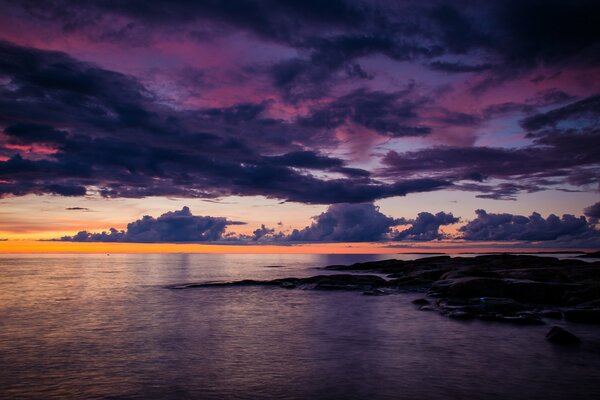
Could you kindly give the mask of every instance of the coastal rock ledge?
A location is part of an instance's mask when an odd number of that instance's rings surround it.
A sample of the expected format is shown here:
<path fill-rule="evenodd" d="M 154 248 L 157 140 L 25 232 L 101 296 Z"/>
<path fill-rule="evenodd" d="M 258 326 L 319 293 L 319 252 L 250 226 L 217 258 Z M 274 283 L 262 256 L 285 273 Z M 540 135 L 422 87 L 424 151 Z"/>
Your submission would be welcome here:
<path fill-rule="evenodd" d="M 291 289 L 337 290 L 360 291 L 367 295 L 386 295 L 401 292 L 412 292 L 427 293 L 429 299 L 421 298 L 412 302 L 420 309 L 426 311 L 434 309 L 450 318 L 467 320 L 474 319 L 521 324 L 542 324 L 545 319 L 564 319 L 570 322 L 600 324 L 600 261 L 590 262 L 574 259 L 564 259 L 542 256 L 498 254 L 467 257 L 436 256 L 407 261 L 393 259 L 347 265 L 333 265 L 324 268 L 330 272 L 346 272 L 302 278 L 284 278 L 267 281 L 246 280 L 231 282 L 215 282 L 188 284 L 171 286 L 172 290 L 199 287 L 263 285 Z"/>

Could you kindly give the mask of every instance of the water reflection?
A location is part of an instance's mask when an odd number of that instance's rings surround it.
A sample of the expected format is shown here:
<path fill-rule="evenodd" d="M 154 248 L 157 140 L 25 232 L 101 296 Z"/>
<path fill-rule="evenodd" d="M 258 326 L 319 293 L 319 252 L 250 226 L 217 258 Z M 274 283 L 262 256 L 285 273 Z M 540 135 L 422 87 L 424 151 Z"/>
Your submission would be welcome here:
<path fill-rule="evenodd" d="M 101 256 L 0 257 L 0 385 L 3 398 L 201 398 L 205 399 L 244 398 L 334 399 L 371 398 L 436 399 L 459 398 L 531 398 L 560 399 L 575 395 L 585 400 L 600 397 L 596 383 L 600 376 L 600 335 L 595 327 L 576 325 L 569 328 L 585 341 L 580 348 L 569 350 L 556 349 L 542 339 L 548 327 L 515 327 L 478 322 L 462 323 L 449 320 L 436 314 L 415 311 L 408 295 L 373 297 L 352 293 L 324 292 L 255 287 L 170 290 L 164 286 L 175 283 L 212 280 L 265 279 L 294 275 L 303 276 L 315 274 L 314 267 L 371 260 L 370 256 L 251 255 L 146 254 Z M 289 268 L 267 268 L 263 266 L 288 264 Z"/>

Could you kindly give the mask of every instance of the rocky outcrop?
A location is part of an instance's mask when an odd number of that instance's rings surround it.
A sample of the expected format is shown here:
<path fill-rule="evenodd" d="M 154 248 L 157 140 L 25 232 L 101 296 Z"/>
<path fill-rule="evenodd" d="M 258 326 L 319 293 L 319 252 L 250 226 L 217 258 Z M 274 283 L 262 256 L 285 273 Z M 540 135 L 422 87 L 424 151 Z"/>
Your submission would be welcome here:
<path fill-rule="evenodd" d="M 287 278 L 264 281 L 247 280 L 232 282 L 213 282 L 172 286 L 173 289 L 199 287 L 263 285 L 292 289 L 336 290 L 361 291 L 364 295 L 379 296 L 401 291 L 413 291 L 426 292 L 431 299 L 419 298 L 412 302 L 421 310 L 435 310 L 453 319 L 473 319 L 520 324 L 539 324 L 549 318 L 581 323 L 600 323 L 600 262 L 590 263 L 575 259 L 561 260 L 551 257 L 500 254 L 474 257 L 461 257 L 437 256 L 408 261 L 390 260 L 354 264 L 349 266 L 338 265 L 326 267 L 329 271 L 350 271 L 354 273 L 321 275 L 305 278 Z M 386 279 L 374 273 L 387 275 Z"/>
<path fill-rule="evenodd" d="M 523 324 L 539 324 L 545 319 L 551 318 L 583 323 L 600 323 L 600 262 L 590 263 L 575 259 L 561 260 L 551 257 L 500 254 L 474 257 L 458 257 L 440 256 L 408 261 L 391 260 L 342 266 L 331 266 L 326 268 L 341 271 L 352 271 L 385 273 L 389 276 L 388 287 L 406 290 L 414 289 L 427 290 L 430 297 L 439 298 L 436 304 L 438 311 L 454 319 L 476 319 Z"/>
<path fill-rule="evenodd" d="M 581 341 L 579 338 L 570 332 L 560 327 L 554 326 L 546 335 L 546 339 L 551 342 L 556 344 L 563 345 L 575 345 L 580 343 Z"/>

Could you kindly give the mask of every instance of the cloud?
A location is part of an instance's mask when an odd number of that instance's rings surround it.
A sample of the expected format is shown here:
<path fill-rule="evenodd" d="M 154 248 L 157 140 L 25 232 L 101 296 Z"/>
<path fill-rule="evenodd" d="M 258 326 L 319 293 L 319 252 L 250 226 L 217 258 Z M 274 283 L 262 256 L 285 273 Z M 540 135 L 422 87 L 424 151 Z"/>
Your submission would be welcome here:
<path fill-rule="evenodd" d="M 398 224 L 398 220 L 387 216 L 380 212 L 379 208 L 370 203 L 348 204 L 341 204 L 330 205 L 325 212 L 315 217 L 312 224 L 300 230 L 295 229 L 288 237 L 288 241 L 301 242 L 374 242 L 384 240 L 390 232 L 390 228 Z"/>
<path fill-rule="evenodd" d="M 310 138 L 324 133 L 318 129 L 262 116 L 266 104 L 239 104 L 231 107 L 182 110 L 168 107 L 152 95 L 133 77 L 104 69 L 74 59 L 64 53 L 39 50 L 0 42 L 0 73 L 9 79 L 10 85 L 0 86 L 0 123 L 9 142 L 48 145 L 53 151 L 35 158 L 8 145 L 3 147 L 9 159 L 0 162 L 0 196 L 48 193 L 67 196 L 83 196 L 91 189 L 105 197 L 171 196 L 212 198 L 230 195 L 257 195 L 307 203 L 361 202 L 448 187 L 452 182 L 433 179 L 404 179 L 389 183 L 372 179 L 367 171 L 350 167 L 342 159 L 325 156 L 314 150 L 299 150 L 319 143 Z M 344 178 L 329 179 L 316 177 L 307 170 L 340 173 Z"/>
<path fill-rule="evenodd" d="M 484 210 L 476 210 L 477 218 L 470 221 L 458 230 L 462 233 L 462 238 L 466 240 L 479 241 L 548 241 L 565 242 L 590 240 L 599 238 L 600 232 L 583 217 L 566 214 L 561 217 L 551 214 L 545 219 L 538 213 L 534 212 L 529 217 L 505 213 L 501 214 L 488 213 Z"/>
<path fill-rule="evenodd" d="M 578 217 L 568 214 L 559 217 L 551 214 L 546 218 L 535 212 L 528 217 L 506 213 L 500 214 L 488 213 L 484 210 L 476 210 L 477 217 L 458 229 L 458 235 L 447 235 L 439 231 L 441 227 L 458 223 L 460 219 L 447 212 L 430 213 L 421 211 L 414 219 L 396 218 L 385 215 L 372 203 L 340 203 L 329 206 L 326 211 L 314 217 L 312 224 L 302 229 L 295 229 L 289 234 L 270 228 L 263 224 L 250 235 L 225 231 L 228 226 L 246 224 L 239 221 L 232 221 L 222 217 L 194 216 L 188 207 L 165 213 L 156 218 L 146 216 L 128 224 L 125 230 L 110 229 L 100 233 L 81 231 L 72 236 L 65 236 L 56 240 L 79 242 L 125 242 L 148 243 L 209 242 L 227 244 L 288 244 L 292 243 L 373 242 L 408 241 L 423 242 L 446 239 L 459 239 L 467 241 L 504 241 L 528 243 L 543 242 L 545 246 L 584 247 L 600 246 L 600 231 L 594 227 L 593 207 L 588 221 L 584 216 Z M 399 230 L 394 227 L 407 225 L 407 229 Z"/>
<path fill-rule="evenodd" d="M 300 119 L 300 124 L 313 128 L 335 129 L 349 122 L 374 131 L 382 135 L 393 137 L 424 136 L 431 133 L 431 128 L 419 122 L 419 109 L 429 101 L 423 98 L 412 98 L 410 89 L 394 93 L 366 91 L 365 89 L 358 89 L 352 92 L 340 97 L 323 107 L 314 109 L 309 116 Z"/>
<path fill-rule="evenodd" d="M 588 207 L 584 210 L 584 214 L 590 218 L 596 220 L 600 220 L 600 202 L 598 202 Z"/>
<path fill-rule="evenodd" d="M 244 224 L 242 222 L 230 221 L 225 218 L 204 216 L 193 216 L 188 207 L 183 207 L 182 210 L 169 212 L 163 214 L 157 218 L 146 216 L 128 224 L 126 231 L 119 231 L 112 227 L 109 232 L 93 233 L 82 231 L 73 236 L 66 236 L 61 238 L 62 241 L 89 242 L 130 242 L 153 243 L 178 242 L 204 242 L 221 240 L 227 226 Z"/>
<path fill-rule="evenodd" d="M 547 112 L 534 115 L 523 120 L 521 124 L 524 128 L 532 131 L 536 131 L 543 128 L 552 127 L 561 122 L 567 122 L 576 119 L 584 119 L 598 126 L 598 118 L 600 115 L 600 95 L 595 95 L 573 103 Z"/>
<path fill-rule="evenodd" d="M 573 84 L 593 75 L 599 65 L 600 7 L 597 1 L 555 1 L 452 2 L 444 0 L 387 2 L 359 0 L 305 1 L 252 0 L 176 2 L 161 0 L 122 3 L 97 0 L 75 3 L 64 0 L 41 2 L 0 0 L 7 24 L 5 39 L 44 46 L 73 49 L 82 61 L 61 51 L 48 51 L 0 42 L 0 196 L 35 194 L 119 197 L 169 196 L 215 198 L 231 195 L 258 195 L 290 201 L 319 204 L 369 201 L 416 192 L 444 189 L 478 191 L 483 198 L 515 199 L 519 193 L 550 188 L 597 187 L 600 163 L 592 150 L 598 146 L 598 93 L 594 79 L 587 85 Z M 375 134 L 382 137 L 363 147 L 378 146 L 367 169 L 357 168 L 338 150 L 346 140 L 362 144 Z M 519 88 L 495 105 L 468 92 L 468 88 L 487 88 L 510 82 Z M 208 44 L 222 50 L 209 67 L 194 57 L 198 46 Z M 100 41 L 124 57 L 110 62 L 112 70 L 82 60 L 103 60 Z M 522 132 L 486 134 L 501 122 L 503 127 L 514 125 L 512 113 L 520 113 Z M 180 90 L 169 89 L 164 77 L 168 77 L 192 94 L 183 101 Z M 383 169 L 377 170 L 381 150 L 396 149 L 383 157 Z M 148 75 L 168 64 L 155 83 Z M 182 44 L 176 51 L 163 51 L 172 43 Z M 471 143 L 499 143 L 503 146 L 475 146 Z"/>
<path fill-rule="evenodd" d="M 450 225 L 459 222 L 459 218 L 453 216 L 452 213 L 439 212 L 434 215 L 434 214 L 427 212 L 421 212 L 414 220 L 406 220 L 402 219 L 403 224 L 411 224 L 412 226 L 405 230 L 399 232 L 393 235 L 393 240 L 427 241 L 438 240 L 446 238 L 446 236 L 439 231 L 440 226 Z"/>
<path fill-rule="evenodd" d="M 484 192 L 480 197 L 498 199 L 514 199 L 519 192 L 533 192 L 563 185 L 598 185 L 600 173 L 600 154 L 595 150 L 600 144 L 600 136 L 596 128 L 585 127 L 580 129 L 566 128 L 562 130 L 548 130 L 530 135 L 531 145 L 518 148 L 503 148 L 480 146 L 465 147 L 451 146 L 439 146 L 401 153 L 390 151 L 383 157 L 384 168 L 378 172 L 382 176 L 397 179 L 407 176 L 445 180 L 454 182 L 453 188 L 460 190 Z M 474 184 L 467 181 L 479 182 Z M 482 182 L 489 182 L 485 186 Z"/>
<path fill-rule="evenodd" d="M 466 73 L 479 72 L 491 69 L 493 65 L 489 64 L 480 64 L 474 65 L 466 64 L 459 62 L 453 62 L 435 61 L 428 64 L 429 68 L 434 70 L 439 71 L 450 73 Z"/>

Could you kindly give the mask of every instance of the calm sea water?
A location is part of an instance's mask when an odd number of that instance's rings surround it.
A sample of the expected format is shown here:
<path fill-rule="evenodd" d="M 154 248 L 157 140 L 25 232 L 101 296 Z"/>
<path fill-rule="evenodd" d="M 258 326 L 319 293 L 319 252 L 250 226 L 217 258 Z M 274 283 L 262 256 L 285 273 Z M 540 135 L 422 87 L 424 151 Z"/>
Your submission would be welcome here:
<path fill-rule="evenodd" d="M 291 290 L 257 287 L 201 288 L 171 291 L 166 285 L 207 281 L 307 276 L 322 273 L 317 267 L 386 258 L 382 256 L 148 254 L 144 255 L 0 255 L 0 397 L 4 399 L 273 399 L 567 399 L 600 399 L 600 327 L 568 323 L 567 328 L 582 338 L 584 344 L 574 349 L 555 347 L 543 339 L 550 326 L 521 327 L 474 321 L 453 321 L 432 312 L 417 311 L 410 301 L 419 295 L 405 294 L 375 297 L 353 293 Z"/>

